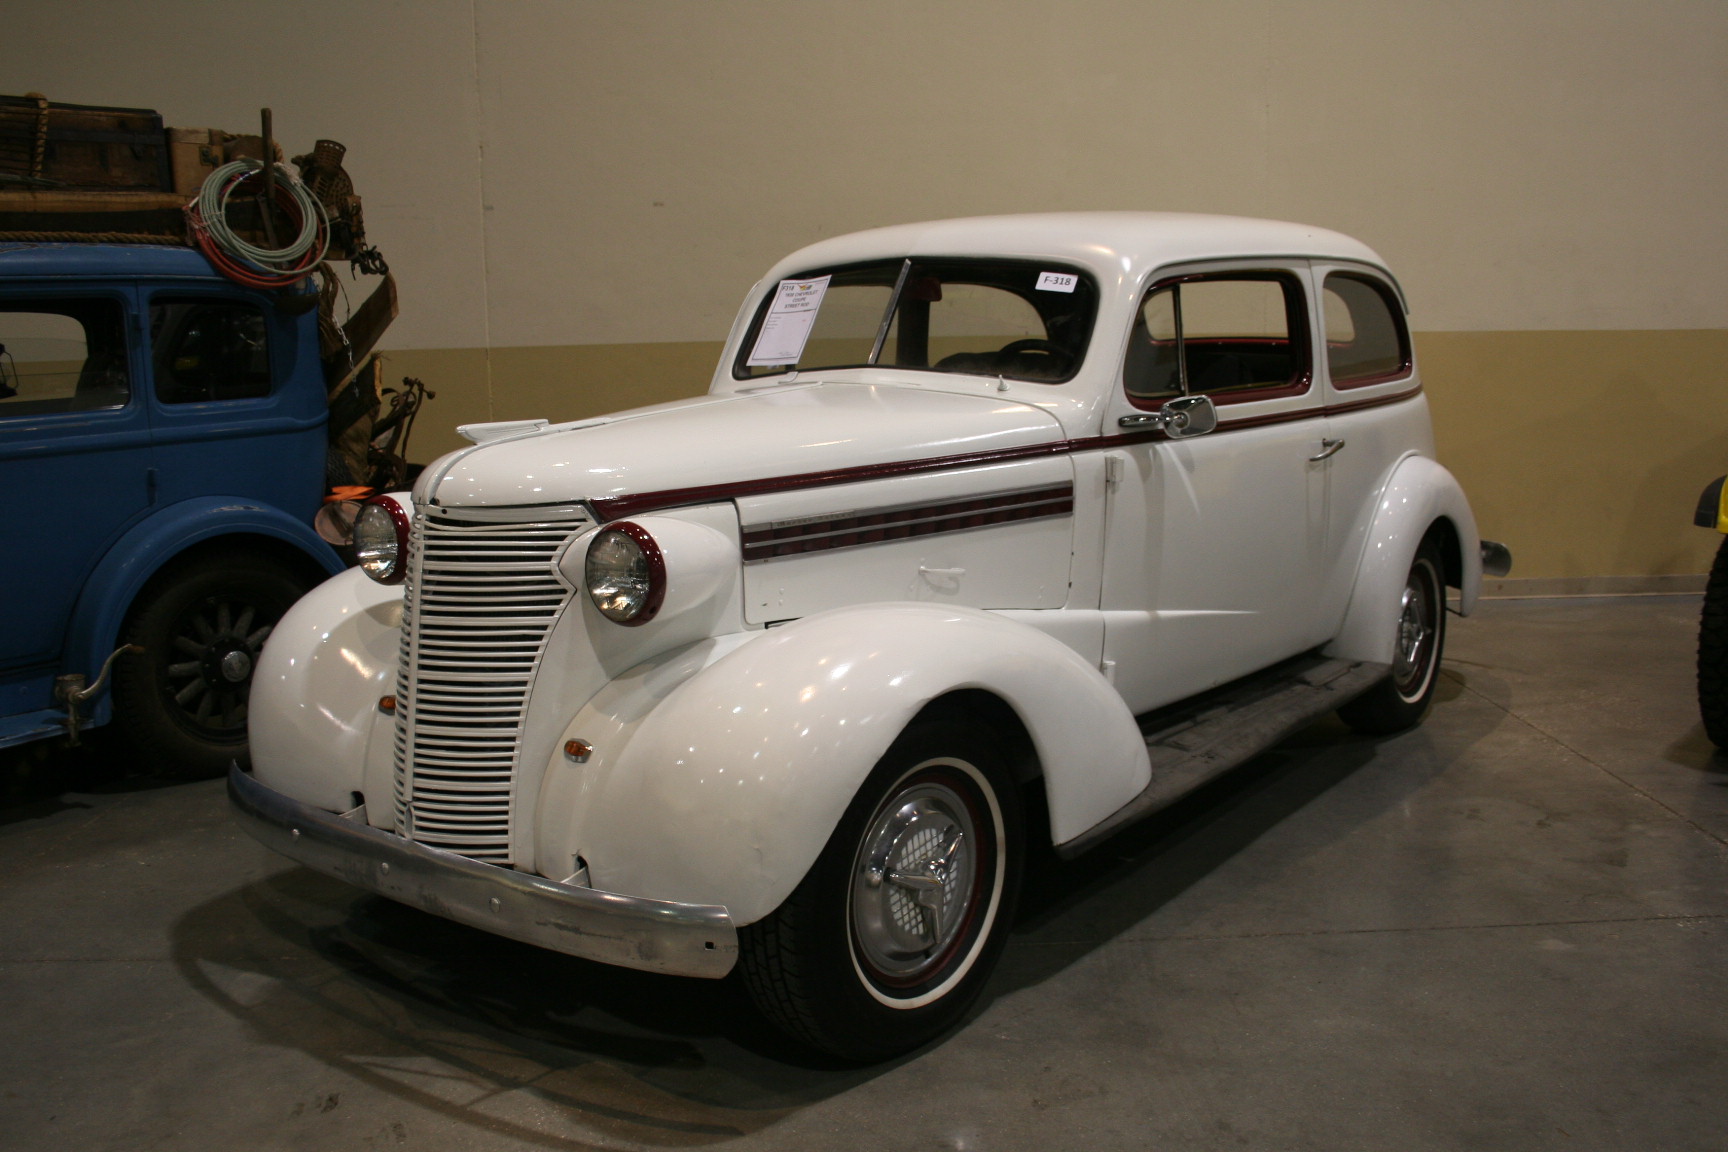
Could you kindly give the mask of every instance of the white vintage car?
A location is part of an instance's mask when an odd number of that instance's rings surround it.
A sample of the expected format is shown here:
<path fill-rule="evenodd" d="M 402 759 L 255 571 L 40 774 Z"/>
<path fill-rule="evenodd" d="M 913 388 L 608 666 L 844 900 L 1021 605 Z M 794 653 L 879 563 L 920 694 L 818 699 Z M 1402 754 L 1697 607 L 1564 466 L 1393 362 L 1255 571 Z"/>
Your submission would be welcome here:
<path fill-rule="evenodd" d="M 862 1060 L 906 1050 L 949 1028 L 979 991 L 1005 941 L 1030 839 L 1076 854 L 1332 709 L 1366 732 L 1394 732 L 1420 720 L 1436 688 L 1449 585 L 1470 612 L 1484 571 L 1510 564 L 1503 547 L 1482 543 L 1460 486 L 1437 462 L 1398 285 L 1374 251 L 1339 234 L 1293 224 L 1194 215 L 1103 213 L 969 219 L 887 228 L 817 243 L 781 261 L 746 297 L 706 397 L 561 425 L 534 421 L 466 427 L 473 444 L 430 465 L 413 491 L 372 500 L 355 529 L 362 565 L 305 596 L 272 634 L 253 681 L 253 773 L 229 775 L 239 817 L 259 840 L 306 865 L 439 915 L 581 958 L 715 979 L 736 969 L 768 1017 L 811 1045 Z"/>

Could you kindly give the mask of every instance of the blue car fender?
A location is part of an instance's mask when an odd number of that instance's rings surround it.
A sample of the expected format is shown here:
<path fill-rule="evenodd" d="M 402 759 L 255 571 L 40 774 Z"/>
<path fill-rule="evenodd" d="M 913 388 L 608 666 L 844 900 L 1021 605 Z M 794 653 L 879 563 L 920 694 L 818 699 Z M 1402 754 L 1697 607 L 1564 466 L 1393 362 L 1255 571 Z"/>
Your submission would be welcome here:
<path fill-rule="evenodd" d="M 229 536 L 267 537 L 292 546 L 331 576 L 344 568 L 339 556 L 310 527 L 273 506 L 238 497 L 204 496 L 163 507 L 125 532 L 104 554 L 82 589 L 72 618 L 66 651 L 68 669 L 83 671 L 92 676 L 115 647 L 127 612 L 148 580 L 168 562 L 198 543 Z M 104 694 L 94 714 L 99 723 L 110 716 L 110 699 Z"/>

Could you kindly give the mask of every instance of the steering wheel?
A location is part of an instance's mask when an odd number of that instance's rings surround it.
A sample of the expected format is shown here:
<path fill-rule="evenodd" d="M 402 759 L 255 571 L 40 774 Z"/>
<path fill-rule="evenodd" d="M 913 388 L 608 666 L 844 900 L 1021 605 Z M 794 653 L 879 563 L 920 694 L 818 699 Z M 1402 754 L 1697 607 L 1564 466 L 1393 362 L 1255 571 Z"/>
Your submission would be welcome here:
<path fill-rule="evenodd" d="M 1042 354 L 1051 357 L 1051 369 L 1058 373 L 1066 369 L 1073 360 L 1073 353 L 1068 349 L 1052 341 L 1036 338 L 1024 338 L 1012 342 L 998 350 L 996 357 L 1009 357 L 1029 352 Z"/>

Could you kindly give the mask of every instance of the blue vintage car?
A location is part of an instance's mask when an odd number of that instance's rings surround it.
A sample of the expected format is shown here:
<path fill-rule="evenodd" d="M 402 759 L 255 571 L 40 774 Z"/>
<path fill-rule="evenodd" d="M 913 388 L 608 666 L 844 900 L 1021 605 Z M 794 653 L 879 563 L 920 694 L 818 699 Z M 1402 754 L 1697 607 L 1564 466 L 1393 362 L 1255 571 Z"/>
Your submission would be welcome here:
<path fill-rule="evenodd" d="M 0 246 L 0 557 L 0 747 L 116 721 L 139 756 L 154 770 L 187 776 L 217 774 L 246 752 L 247 701 L 254 660 L 274 624 L 299 594 L 342 567 L 340 558 L 310 527 L 325 487 L 327 413 L 317 323 L 309 298 L 251 291 L 223 278 L 194 250 L 149 245 L 13 244 Z M 98 680 L 111 665 L 112 693 Z"/>

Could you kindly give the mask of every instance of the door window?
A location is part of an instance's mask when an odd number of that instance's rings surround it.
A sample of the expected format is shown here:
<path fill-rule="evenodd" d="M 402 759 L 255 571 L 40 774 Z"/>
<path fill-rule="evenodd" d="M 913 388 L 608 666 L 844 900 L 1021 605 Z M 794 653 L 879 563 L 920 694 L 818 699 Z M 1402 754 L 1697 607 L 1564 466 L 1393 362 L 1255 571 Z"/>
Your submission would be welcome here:
<path fill-rule="evenodd" d="M 1408 333 L 1402 321 L 1401 311 L 1387 289 L 1368 277 L 1347 273 L 1332 273 L 1325 278 L 1323 300 L 1328 368 L 1333 385 L 1343 389 L 1391 380 L 1407 374 L 1411 367 Z"/>
<path fill-rule="evenodd" d="M 1143 303 L 1132 330 L 1124 366 L 1124 385 L 1131 400 L 1156 404 L 1183 393 L 1205 393 L 1220 399 L 1296 394 L 1307 389 L 1310 376 L 1302 292 L 1296 278 L 1275 272 L 1186 278 L 1154 287 Z"/>
<path fill-rule="evenodd" d="M 200 299 L 156 299 L 150 309 L 152 352 L 158 400 L 172 404 L 265 397 L 272 387 L 264 313 L 259 307 L 240 301 Z"/>
<path fill-rule="evenodd" d="M 104 299 L 0 300 L 0 417 L 121 407 L 129 398 L 129 381 L 121 307 L 117 301 Z"/>

